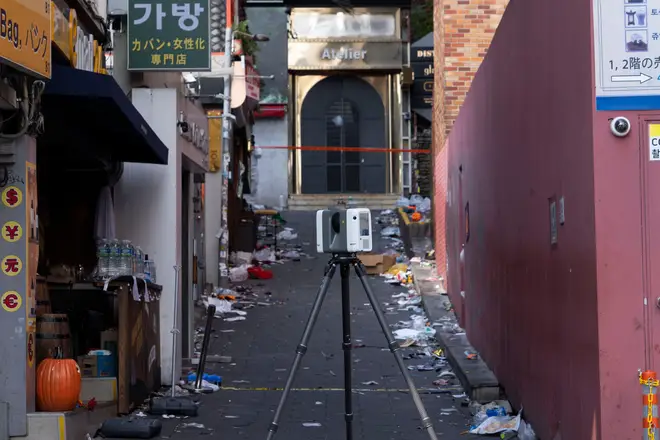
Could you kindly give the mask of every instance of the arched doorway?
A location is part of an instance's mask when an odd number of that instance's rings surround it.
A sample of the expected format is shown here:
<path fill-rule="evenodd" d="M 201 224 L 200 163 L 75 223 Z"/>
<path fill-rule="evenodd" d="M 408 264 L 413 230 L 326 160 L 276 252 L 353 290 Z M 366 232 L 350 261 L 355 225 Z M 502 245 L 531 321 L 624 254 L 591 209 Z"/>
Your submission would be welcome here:
<path fill-rule="evenodd" d="M 304 99 L 301 110 L 301 146 L 355 147 L 382 148 L 386 146 L 384 105 L 377 91 L 368 83 L 354 76 L 332 76 L 321 81 L 312 88 Z M 348 193 L 386 193 L 386 153 L 350 151 L 302 151 L 301 156 L 302 181 L 301 188 L 303 194 Z"/>

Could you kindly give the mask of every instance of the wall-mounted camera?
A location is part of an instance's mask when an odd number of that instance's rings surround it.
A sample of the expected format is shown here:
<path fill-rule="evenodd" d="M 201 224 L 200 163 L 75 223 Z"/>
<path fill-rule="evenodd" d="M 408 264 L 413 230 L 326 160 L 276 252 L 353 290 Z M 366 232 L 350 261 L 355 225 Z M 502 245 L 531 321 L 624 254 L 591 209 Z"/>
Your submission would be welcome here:
<path fill-rule="evenodd" d="M 619 137 L 623 137 L 629 134 L 631 130 L 631 124 L 629 120 L 624 117 L 620 116 L 614 118 L 610 120 L 610 129 L 613 135 Z"/>

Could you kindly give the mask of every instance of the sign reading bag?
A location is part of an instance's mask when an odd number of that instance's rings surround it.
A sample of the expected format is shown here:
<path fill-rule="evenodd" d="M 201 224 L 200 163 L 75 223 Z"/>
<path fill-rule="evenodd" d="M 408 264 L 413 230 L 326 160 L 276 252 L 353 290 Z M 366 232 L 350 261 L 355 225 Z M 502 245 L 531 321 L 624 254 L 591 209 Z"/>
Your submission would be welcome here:
<path fill-rule="evenodd" d="M 51 15 L 50 0 L 1 0 L 0 5 L 0 61 L 4 61 L 25 72 L 42 79 L 50 79 L 51 75 Z"/>
<path fill-rule="evenodd" d="M 136 0 L 130 2 L 128 14 L 128 70 L 141 71 L 211 71 L 210 28 L 210 0 Z"/>

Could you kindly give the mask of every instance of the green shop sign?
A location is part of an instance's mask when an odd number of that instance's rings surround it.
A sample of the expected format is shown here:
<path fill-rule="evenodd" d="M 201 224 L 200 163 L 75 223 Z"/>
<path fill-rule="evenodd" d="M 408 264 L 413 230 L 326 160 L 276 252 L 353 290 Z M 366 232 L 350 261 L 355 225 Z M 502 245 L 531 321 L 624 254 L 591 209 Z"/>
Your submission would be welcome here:
<path fill-rule="evenodd" d="M 130 0 L 129 4 L 128 19 L 128 69 L 135 71 L 211 71 L 210 30 L 210 0 Z"/>

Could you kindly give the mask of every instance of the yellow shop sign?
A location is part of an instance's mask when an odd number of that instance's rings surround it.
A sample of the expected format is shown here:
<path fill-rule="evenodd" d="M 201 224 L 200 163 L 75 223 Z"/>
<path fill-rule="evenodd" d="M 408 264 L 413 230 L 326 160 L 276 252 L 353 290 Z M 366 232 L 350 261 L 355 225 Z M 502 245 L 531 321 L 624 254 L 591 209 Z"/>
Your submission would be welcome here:
<path fill-rule="evenodd" d="M 56 4 L 50 3 L 53 10 L 52 19 L 53 41 L 68 59 L 72 66 L 78 69 L 98 73 L 106 74 L 108 73 L 104 66 L 105 55 L 102 46 L 96 41 L 92 35 L 85 34 L 84 30 L 79 26 L 76 11 L 71 9 L 66 13 L 61 10 Z"/>
<path fill-rule="evenodd" d="M 48 1 L 40 0 L 1 0 L 0 5 L 0 62 L 6 62 L 17 68 L 40 78 L 51 78 L 51 9 Z"/>

